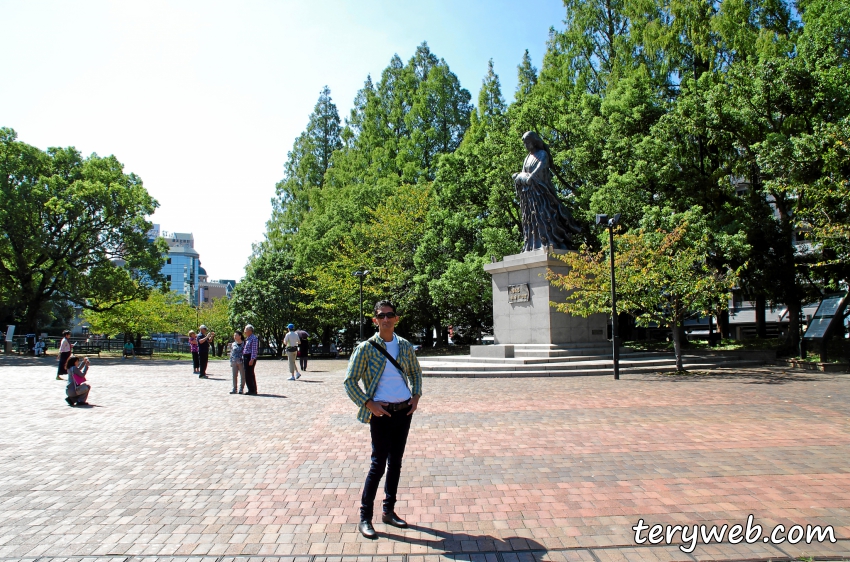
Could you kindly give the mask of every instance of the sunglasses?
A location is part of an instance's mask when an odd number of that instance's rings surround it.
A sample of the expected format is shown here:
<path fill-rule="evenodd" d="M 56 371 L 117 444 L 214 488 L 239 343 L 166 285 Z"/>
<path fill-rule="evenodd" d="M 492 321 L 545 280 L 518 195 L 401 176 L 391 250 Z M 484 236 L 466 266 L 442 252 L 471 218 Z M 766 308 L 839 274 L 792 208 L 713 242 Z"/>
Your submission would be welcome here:
<path fill-rule="evenodd" d="M 387 318 L 389 319 L 396 318 L 397 314 L 394 312 L 389 312 L 385 313 L 376 313 L 375 316 L 378 319 L 383 319 Z"/>

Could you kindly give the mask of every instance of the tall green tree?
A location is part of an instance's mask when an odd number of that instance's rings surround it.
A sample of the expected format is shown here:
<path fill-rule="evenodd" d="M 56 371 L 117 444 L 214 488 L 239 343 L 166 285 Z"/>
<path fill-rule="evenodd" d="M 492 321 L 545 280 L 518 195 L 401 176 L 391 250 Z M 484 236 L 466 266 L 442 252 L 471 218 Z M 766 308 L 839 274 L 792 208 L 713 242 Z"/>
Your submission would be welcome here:
<path fill-rule="evenodd" d="M 251 259 L 246 270 L 246 276 L 234 289 L 230 303 L 230 319 L 232 326 L 253 325 L 257 334 L 262 340 L 274 343 L 279 357 L 282 353 L 283 341 L 289 323 L 303 326 L 306 320 L 304 311 L 309 309 L 310 299 L 303 278 L 294 272 L 292 255 L 278 249 L 267 249 Z"/>
<path fill-rule="evenodd" d="M 325 85 L 310 116 L 306 130 L 295 141 L 292 150 L 288 153 L 285 165 L 284 177 L 276 186 L 276 194 L 272 202 L 272 216 L 267 227 L 267 238 L 279 242 L 282 237 L 296 232 L 304 216 L 310 209 L 310 198 L 314 191 L 323 187 L 325 174 L 330 166 L 333 152 L 342 147 L 341 128 L 341 121 L 336 107 L 332 100 L 330 89 Z"/>
<path fill-rule="evenodd" d="M 53 148 L 43 151 L 16 140 L 16 132 L 3 127 L 0 131 L 0 256 L 0 283 L 6 304 L 26 331 L 35 330 L 38 317 L 49 303 L 62 300 L 90 310 L 103 310 L 147 295 L 151 288 L 163 282 L 160 272 L 166 248 L 162 242 L 148 240 L 147 233 L 152 226 L 148 219 L 158 205 L 145 189 L 139 176 L 124 173 L 123 166 L 114 156 L 102 157 L 93 154 L 86 158 L 73 148 Z"/>

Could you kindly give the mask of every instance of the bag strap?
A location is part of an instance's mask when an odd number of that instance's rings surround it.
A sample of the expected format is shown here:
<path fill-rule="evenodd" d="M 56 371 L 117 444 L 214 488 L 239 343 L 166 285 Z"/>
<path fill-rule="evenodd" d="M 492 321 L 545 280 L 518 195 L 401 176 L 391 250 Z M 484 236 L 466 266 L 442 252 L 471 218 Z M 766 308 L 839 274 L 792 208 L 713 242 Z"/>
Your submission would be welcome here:
<path fill-rule="evenodd" d="M 368 342 L 373 346 L 389 360 L 399 371 L 401 373 L 407 376 L 405 371 L 401 365 L 391 355 L 384 347 L 369 339 Z"/>

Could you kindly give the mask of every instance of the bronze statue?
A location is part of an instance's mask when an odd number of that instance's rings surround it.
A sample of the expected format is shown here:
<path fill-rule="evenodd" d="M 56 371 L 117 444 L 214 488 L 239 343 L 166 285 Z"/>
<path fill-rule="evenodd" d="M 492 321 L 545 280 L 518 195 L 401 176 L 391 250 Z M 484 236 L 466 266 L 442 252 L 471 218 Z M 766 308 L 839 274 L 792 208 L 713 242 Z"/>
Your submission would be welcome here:
<path fill-rule="evenodd" d="M 572 238 L 573 234 L 579 233 L 581 229 L 574 221 L 570 212 L 560 200 L 552 183 L 552 172 L 550 168 L 552 160 L 548 147 L 537 133 L 529 131 L 524 134 L 522 138 L 529 155 L 524 160 L 522 172 L 513 174 L 517 196 L 520 201 L 524 242 L 522 253 L 550 246 L 556 249 L 575 249 Z"/>

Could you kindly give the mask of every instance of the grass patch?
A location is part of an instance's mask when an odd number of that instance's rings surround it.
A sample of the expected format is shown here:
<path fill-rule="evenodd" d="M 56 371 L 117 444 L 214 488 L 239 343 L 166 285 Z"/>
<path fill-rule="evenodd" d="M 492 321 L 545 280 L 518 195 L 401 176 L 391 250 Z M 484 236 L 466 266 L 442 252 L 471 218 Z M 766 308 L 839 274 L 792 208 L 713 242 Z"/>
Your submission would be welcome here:
<path fill-rule="evenodd" d="M 154 350 L 152 357 L 144 356 L 136 356 L 136 359 L 151 359 L 174 360 L 186 360 L 191 362 L 192 358 L 191 353 L 171 352 L 159 352 Z M 104 357 L 114 359 L 120 359 L 122 356 L 122 352 L 118 351 L 102 351 L 99 357 Z M 226 354 L 220 357 L 209 355 L 209 361 L 228 360 L 230 355 Z"/>
<path fill-rule="evenodd" d="M 725 339 L 720 342 L 715 347 L 710 347 L 707 341 L 695 341 L 683 343 L 682 351 L 695 350 L 731 351 L 754 350 L 774 350 L 778 348 L 780 344 L 780 340 L 776 338 L 768 339 L 752 338 L 754 339 L 740 340 Z M 661 341 L 625 341 L 624 346 L 640 351 L 647 351 L 674 352 L 674 347 L 673 342 Z"/>

